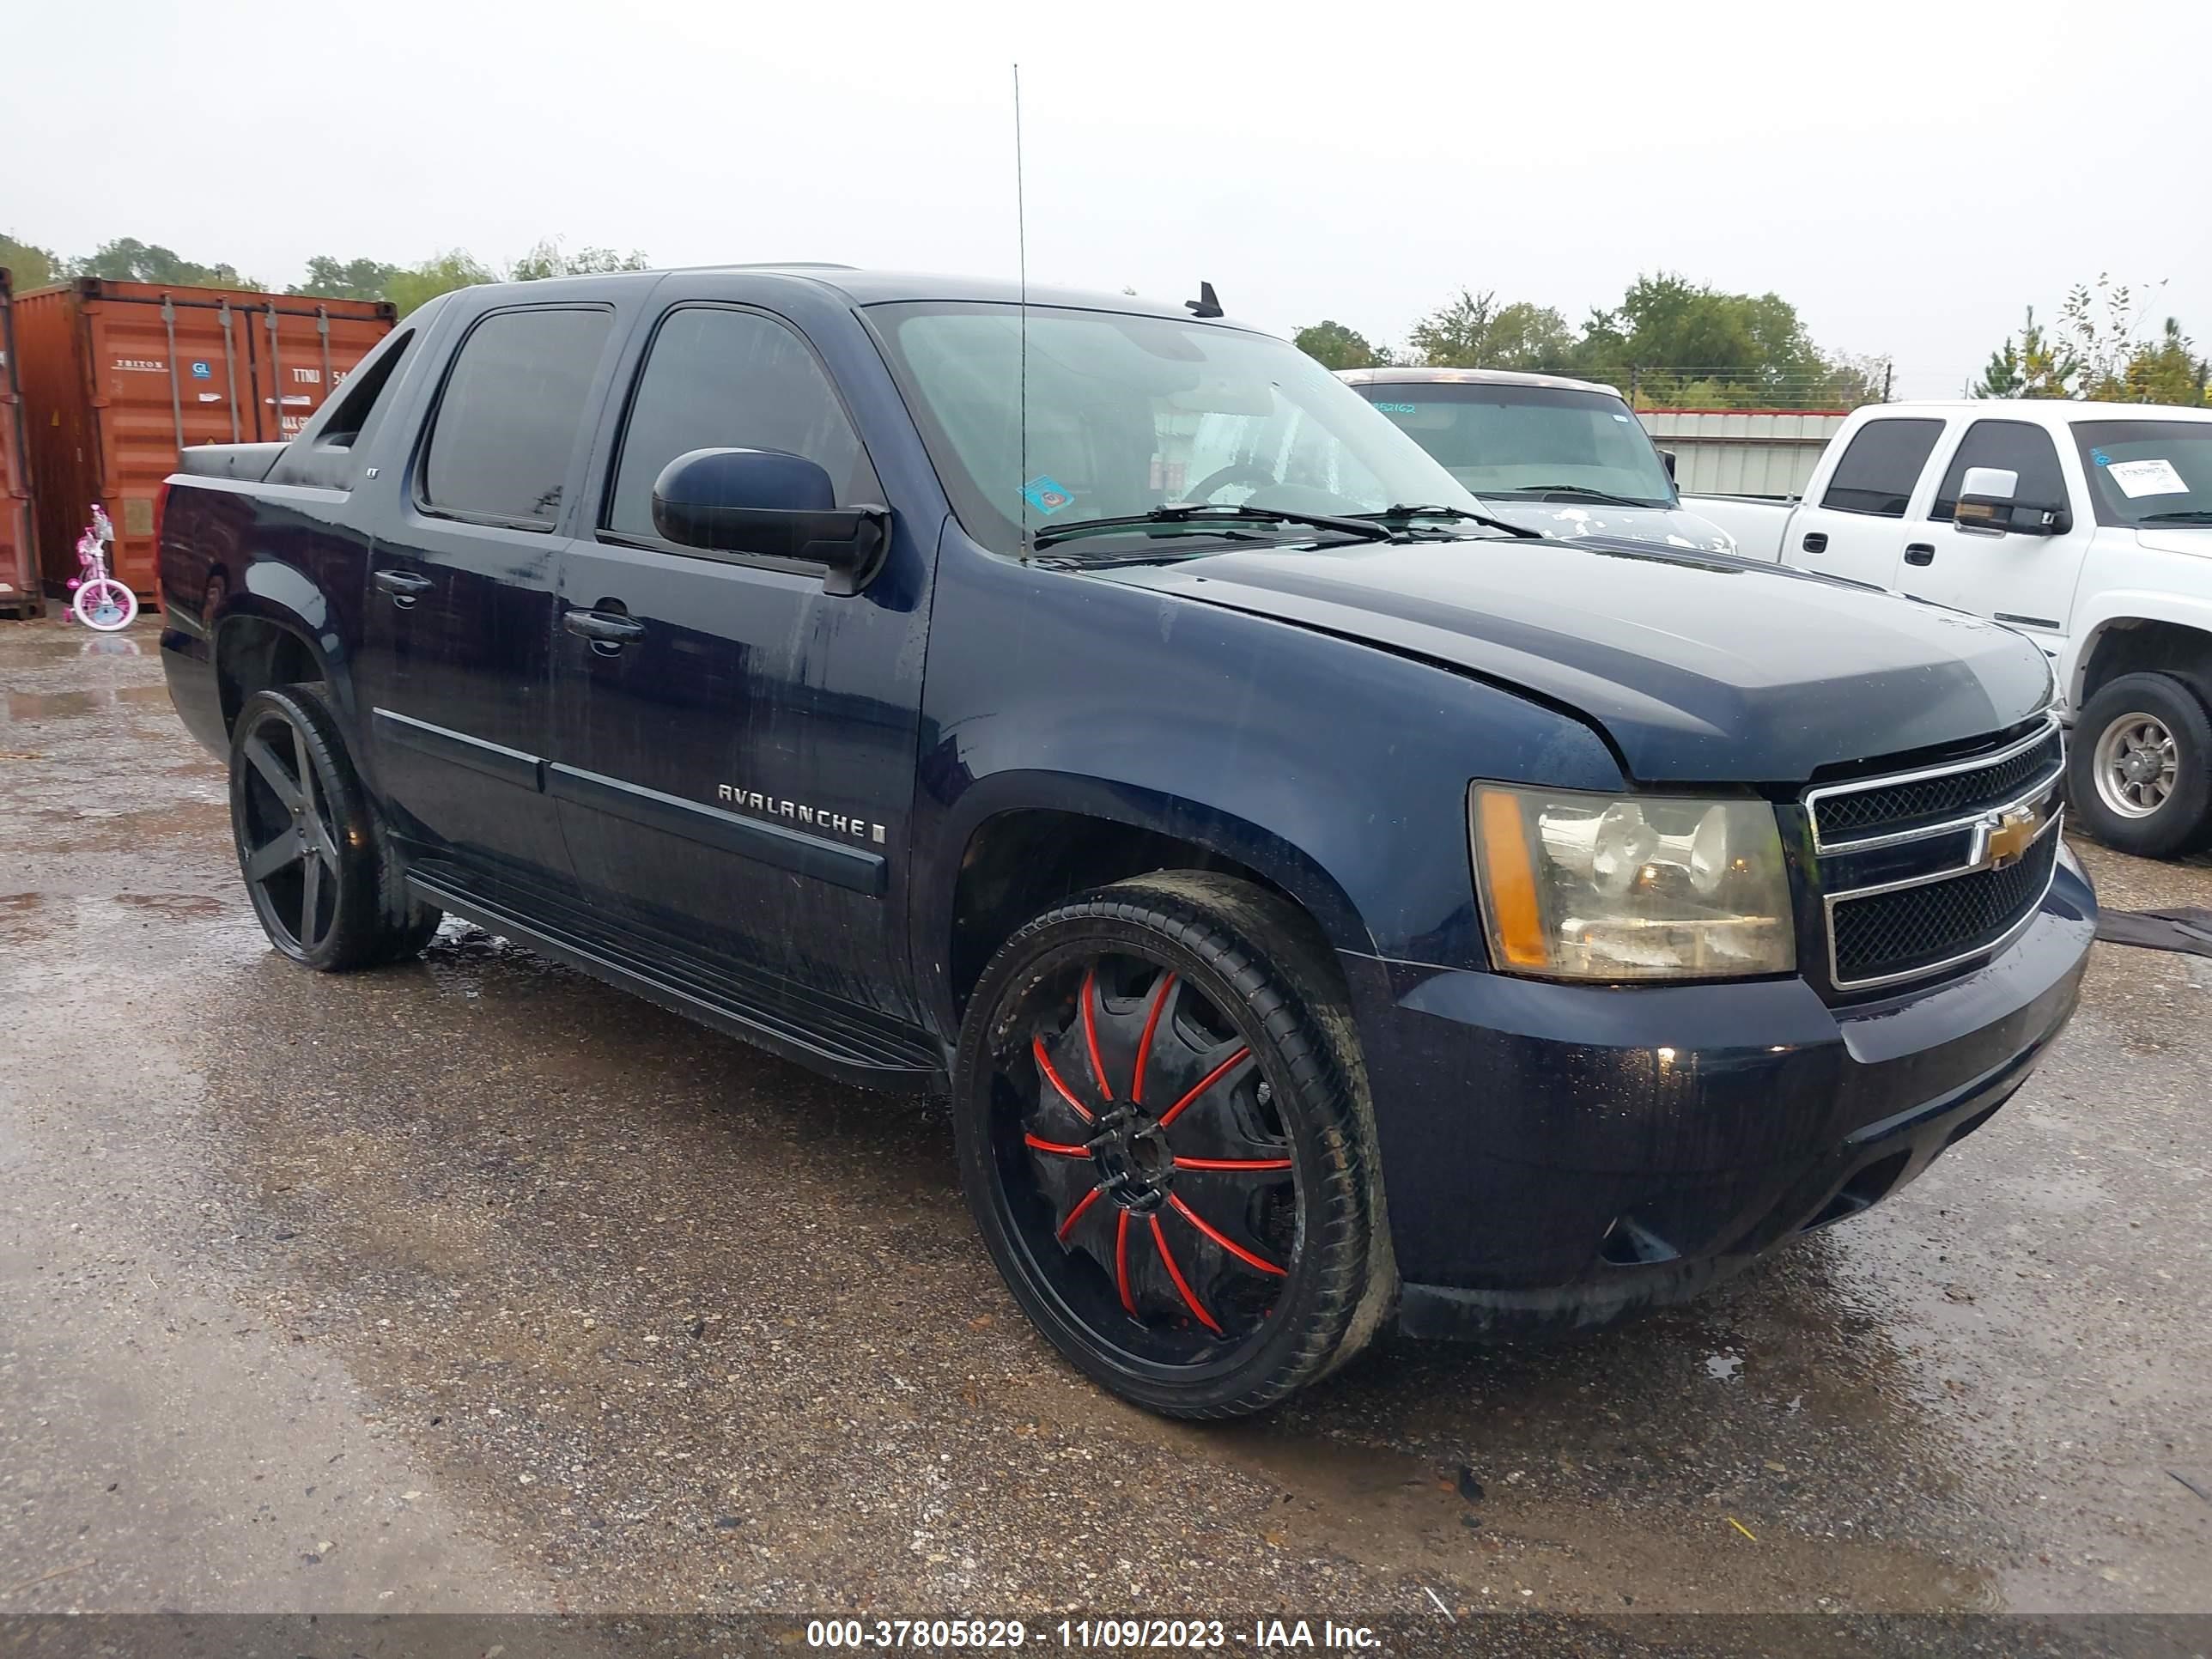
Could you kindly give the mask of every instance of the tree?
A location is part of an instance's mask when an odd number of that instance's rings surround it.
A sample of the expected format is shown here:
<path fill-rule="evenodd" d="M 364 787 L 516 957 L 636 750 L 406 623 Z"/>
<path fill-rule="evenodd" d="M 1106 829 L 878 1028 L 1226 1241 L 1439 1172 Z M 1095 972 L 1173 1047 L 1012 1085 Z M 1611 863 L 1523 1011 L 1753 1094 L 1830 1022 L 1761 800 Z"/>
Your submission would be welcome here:
<path fill-rule="evenodd" d="M 342 264 L 332 256 L 319 255 L 307 260 L 306 281 L 286 290 L 290 295 L 327 299 L 382 300 L 388 297 L 388 286 L 402 268 L 398 266 L 361 257 Z"/>
<path fill-rule="evenodd" d="M 46 286 L 60 279 L 64 263 L 52 251 L 18 240 L 9 235 L 0 234 L 0 268 L 9 270 L 13 290 L 20 294 Z"/>
<path fill-rule="evenodd" d="M 1728 294 L 1667 271 L 1637 277 L 1615 310 L 1592 313 L 1575 356 L 1574 368 L 1594 378 L 1632 384 L 1644 404 L 1794 407 L 1827 406 L 1869 400 L 1877 396 L 1870 364 L 1832 361 L 1819 350 L 1792 305 L 1775 294 Z"/>
<path fill-rule="evenodd" d="M 1366 368 L 1387 363 L 1391 356 L 1387 348 L 1377 349 L 1356 331 L 1328 319 L 1298 330 L 1293 338 L 1297 348 L 1329 369 L 1337 370 Z"/>
<path fill-rule="evenodd" d="M 1411 331 L 1408 342 L 1422 362 L 1431 367 L 1485 368 L 1555 373 L 1569 366 L 1577 345 L 1566 320 L 1554 309 L 1521 301 L 1499 306 L 1493 289 L 1478 294 L 1463 288 L 1456 297 L 1427 314 Z"/>
<path fill-rule="evenodd" d="M 498 281 L 498 275 L 461 248 L 435 254 L 415 265 L 398 270 L 386 280 L 383 295 L 393 302 L 400 315 L 404 316 L 437 295 L 471 285 Z"/>
<path fill-rule="evenodd" d="M 2065 346 L 2047 337 L 2031 306 L 2027 308 L 2023 326 L 2017 340 L 2010 335 L 1991 356 L 1980 381 L 1968 388 L 1968 395 L 1977 398 L 2061 398 L 2071 396 L 2073 383 L 2081 372 L 2081 361 Z"/>
<path fill-rule="evenodd" d="M 2194 356 L 2192 341 L 2182 334 L 2178 319 L 2166 318 L 2160 340 L 2139 346 L 2120 377 L 2119 398 L 2124 401 L 2202 407 L 2212 401 L 2212 361 Z"/>
<path fill-rule="evenodd" d="M 164 246 L 146 244 L 133 237 L 105 242 L 91 256 L 72 262 L 70 274 L 175 286 L 208 286 L 264 291 L 266 284 L 245 277 L 230 264 L 204 264 L 185 258 Z"/>
<path fill-rule="evenodd" d="M 2136 335 L 2143 303 L 2129 286 L 2112 283 L 2108 273 L 2100 273 L 2094 284 L 2078 284 L 2062 304 L 2059 329 L 2070 340 L 2081 372 L 2076 395 L 2101 401 L 2124 399 L 2126 371 L 2138 351 Z M 2154 291 L 2166 285 L 2162 281 L 2151 286 Z"/>
<path fill-rule="evenodd" d="M 647 270 L 649 262 L 642 251 L 634 250 L 624 255 L 607 247 L 585 246 L 571 253 L 563 252 L 558 237 L 541 240 L 509 267 L 508 281 L 532 281 L 561 276 Z"/>

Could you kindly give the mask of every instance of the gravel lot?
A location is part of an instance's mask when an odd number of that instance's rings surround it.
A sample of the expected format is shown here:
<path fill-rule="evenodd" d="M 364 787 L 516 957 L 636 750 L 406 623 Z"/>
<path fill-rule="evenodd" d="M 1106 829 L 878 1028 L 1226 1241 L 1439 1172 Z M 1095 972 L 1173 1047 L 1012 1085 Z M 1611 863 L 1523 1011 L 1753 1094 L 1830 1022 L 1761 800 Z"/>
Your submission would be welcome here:
<path fill-rule="evenodd" d="M 238 886 L 219 768 L 188 742 L 166 702 L 150 621 L 111 640 L 54 623 L 0 624 L 0 1613 L 86 1610 L 1259 1612 L 1435 1622 L 1502 1606 L 1549 1613 L 2212 1609 L 2212 961 L 2100 945 L 2082 1011 L 2039 1075 L 1992 1125 L 1891 1204 L 1797 1246 L 1704 1303 L 1595 1338 L 1523 1350 L 1426 1349 L 1395 1340 L 1270 1421 L 1197 1430 L 1153 1421 L 1085 1386 L 1029 1331 L 995 1280 L 959 1201 L 941 1113 L 841 1088 L 453 923 L 419 964 L 345 979 L 301 973 L 267 950 Z M 2150 866 L 2082 848 L 2107 905 L 2212 905 L 2212 867 Z"/>

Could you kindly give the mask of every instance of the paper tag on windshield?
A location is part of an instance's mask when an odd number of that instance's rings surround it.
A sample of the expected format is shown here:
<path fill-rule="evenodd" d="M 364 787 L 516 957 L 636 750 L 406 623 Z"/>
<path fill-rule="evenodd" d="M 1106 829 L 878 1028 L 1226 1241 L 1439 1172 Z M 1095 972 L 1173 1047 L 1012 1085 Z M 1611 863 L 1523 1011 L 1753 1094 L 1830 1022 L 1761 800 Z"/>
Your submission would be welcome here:
<path fill-rule="evenodd" d="M 2111 463 L 2106 469 L 2107 473 L 2129 498 L 2188 492 L 2189 487 L 2169 460 L 2163 458 Z"/>

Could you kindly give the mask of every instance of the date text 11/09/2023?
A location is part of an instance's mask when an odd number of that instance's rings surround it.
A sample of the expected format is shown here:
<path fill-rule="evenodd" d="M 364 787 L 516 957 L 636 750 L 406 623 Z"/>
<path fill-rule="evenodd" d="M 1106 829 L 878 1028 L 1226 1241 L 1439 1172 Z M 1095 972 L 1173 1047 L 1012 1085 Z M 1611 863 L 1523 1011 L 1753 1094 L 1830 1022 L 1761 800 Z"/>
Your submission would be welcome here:
<path fill-rule="evenodd" d="M 1032 1629 L 1022 1620 L 983 1619 L 875 1620 L 850 1619 L 809 1621 L 805 1632 L 809 1647 L 821 1649 L 951 1650 L 1023 1647 L 1031 1642 L 1076 1650 L 1285 1649 L 1374 1650 L 1382 1641 L 1372 1627 L 1326 1620 L 1255 1620 L 1248 1629 L 1216 1619 L 1139 1619 L 1066 1620 Z"/>

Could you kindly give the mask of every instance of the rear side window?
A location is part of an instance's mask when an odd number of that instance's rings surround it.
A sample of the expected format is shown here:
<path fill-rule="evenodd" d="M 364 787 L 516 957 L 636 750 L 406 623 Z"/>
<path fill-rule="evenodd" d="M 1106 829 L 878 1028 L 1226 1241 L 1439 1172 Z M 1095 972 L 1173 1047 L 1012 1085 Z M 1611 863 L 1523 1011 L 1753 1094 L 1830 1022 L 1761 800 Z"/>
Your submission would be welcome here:
<path fill-rule="evenodd" d="M 1838 462 L 1820 505 L 1846 512 L 1894 518 L 1904 516 L 1917 479 L 1943 428 L 1941 420 L 1888 418 L 1872 420 L 1856 434 Z"/>
<path fill-rule="evenodd" d="M 422 504 L 441 514 L 529 528 L 549 529 L 556 520 L 588 395 L 613 318 L 605 308 L 547 307 L 496 313 L 480 321 L 466 337 L 444 387 L 425 453 L 421 489 Z"/>
<path fill-rule="evenodd" d="M 805 343 L 786 325 L 759 313 L 714 307 L 686 307 L 672 311 L 656 332 L 629 413 L 605 526 L 620 534 L 653 537 L 651 488 L 669 461 L 694 449 L 734 447 L 781 451 L 814 461 L 829 473 L 842 506 L 874 498 L 878 493 L 858 438 L 823 370 Z"/>
<path fill-rule="evenodd" d="M 2039 426 L 2021 422 L 1986 420 L 1975 422 L 1966 432 L 1945 474 L 1930 515 L 1936 521 L 1954 520 L 1963 475 L 1971 467 L 1992 467 L 2014 471 L 2019 476 L 2015 500 L 2023 504 L 2055 507 L 2064 505 L 2068 496 L 2055 446 L 2048 433 Z"/>

